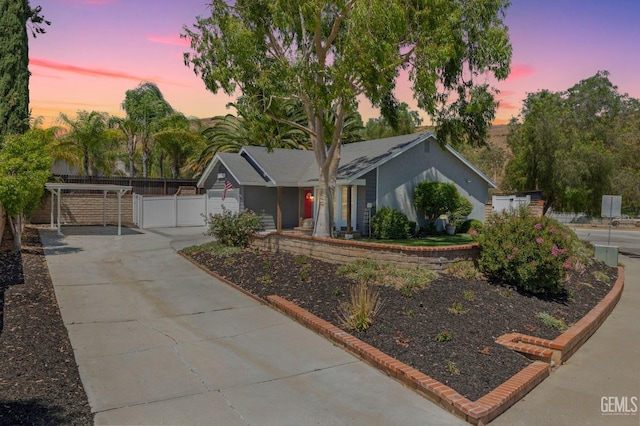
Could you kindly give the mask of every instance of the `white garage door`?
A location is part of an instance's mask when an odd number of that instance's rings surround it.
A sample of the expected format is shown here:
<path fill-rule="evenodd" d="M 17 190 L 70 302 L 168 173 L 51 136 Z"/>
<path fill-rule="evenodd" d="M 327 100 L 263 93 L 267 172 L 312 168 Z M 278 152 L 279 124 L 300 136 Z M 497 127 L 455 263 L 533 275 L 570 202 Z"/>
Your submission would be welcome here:
<path fill-rule="evenodd" d="M 223 200 L 223 189 L 212 189 L 207 191 L 207 213 L 215 215 L 223 212 L 223 205 L 225 209 L 235 213 L 239 213 L 239 196 L 237 189 L 228 189 Z"/>

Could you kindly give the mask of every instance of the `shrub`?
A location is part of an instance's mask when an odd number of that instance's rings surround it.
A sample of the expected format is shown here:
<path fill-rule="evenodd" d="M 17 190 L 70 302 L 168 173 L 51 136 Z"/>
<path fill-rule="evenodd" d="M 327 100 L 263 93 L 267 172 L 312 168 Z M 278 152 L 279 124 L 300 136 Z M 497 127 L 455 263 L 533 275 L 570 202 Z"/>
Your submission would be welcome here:
<path fill-rule="evenodd" d="M 414 194 L 414 204 L 418 211 L 424 212 L 426 218 L 430 220 L 436 220 L 440 215 L 455 211 L 458 207 L 460 202 L 460 197 L 454 184 L 439 182 L 426 181 L 420 183 L 415 187 Z"/>
<path fill-rule="evenodd" d="M 459 227 L 471 212 L 473 210 L 473 206 L 470 200 L 467 198 L 458 194 L 459 198 L 458 206 L 452 211 L 448 213 L 449 217 L 449 221 L 453 226 Z"/>
<path fill-rule="evenodd" d="M 344 327 L 351 330 L 364 331 L 372 324 L 375 317 L 382 307 L 383 303 L 379 296 L 379 291 L 363 282 L 351 286 L 350 296 L 350 300 L 339 306 L 339 315 Z"/>
<path fill-rule="evenodd" d="M 219 243 L 229 246 L 246 247 L 249 243 L 252 234 L 258 231 L 261 227 L 261 222 L 260 218 L 255 212 L 248 210 L 238 213 L 234 213 L 228 210 L 223 207 L 223 213 L 212 215 L 205 219 L 208 229 L 205 234 L 214 236 Z"/>
<path fill-rule="evenodd" d="M 452 339 L 452 335 L 448 331 L 444 330 L 440 332 L 434 337 L 435 342 L 436 341 L 441 342 L 449 341 Z"/>
<path fill-rule="evenodd" d="M 482 232 L 483 228 L 483 224 L 480 220 L 474 219 L 468 219 L 463 222 L 460 226 L 458 230 L 461 233 L 470 233 L 475 230 L 478 234 Z"/>
<path fill-rule="evenodd" d="M 461 278 L 473 280 L 479 279 L 483 276 L 478 269 L 477 269 L 472 261 L 458 261 L 450 265 L 446 268 L 446 272 L 456 277 Z"/>
<path fill-rule="evenodd" d="M 482 251 L 479 260 L 479 268 L 490 280 L 514 286 L 521 290 L 534 293 L 556 293 L 562 290 L 562 280 L 567 272 L 572 267 L 574 247 L 579 241 L 573 232 L 556 221 L 546 217 L 534 218 L 526 207 L 492 215 L 487 222 L 484 232 L 479 239 Z"/>
<path fill-rule="evenodd" d="M 386 207 L 382 207 L 371 217 L 371 228 L 373 237 L 379 239 L 407 239 L 411 234 L 410 223 L 406 215 L 399 211 Z"/>
<path fill-rule="evenodd" d="M 537 315 L 538 318 L 541 319 L 545 326 L 560 331 L 566 331 L 567 327 L 563 319 L 557 318 L 545 312 L 539 312 Z"/>

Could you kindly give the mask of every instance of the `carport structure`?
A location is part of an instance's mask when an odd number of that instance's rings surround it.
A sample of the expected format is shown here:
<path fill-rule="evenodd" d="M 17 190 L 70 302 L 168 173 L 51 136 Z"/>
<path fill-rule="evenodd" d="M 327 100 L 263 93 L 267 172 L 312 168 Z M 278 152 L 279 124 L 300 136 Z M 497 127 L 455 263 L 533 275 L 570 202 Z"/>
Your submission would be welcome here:
<path fill-rule="evenodd" d="M 62 190 L 79 191 L 102 191 L 104 196 L 103 199 L 103 226 L 106 226 L 106 201 L 108 192 L 115 192 L 118 196 L 118 235 L 121 235 L 121 208 L 122 196 L 127 192 L 132 190 L 132 186 L 101 184 L 62 183 L 46 183 L 45 188 L 52 194 L 51 205 L 51 228 L 54 228 L 54 198 L 57 198 L 56 218 L 57 216 L 57 231 L 58 235 L 62 235 L 61 230 L 61 224 L 60 220 L 61 214 L 60 210 L 61 206 Z"/>

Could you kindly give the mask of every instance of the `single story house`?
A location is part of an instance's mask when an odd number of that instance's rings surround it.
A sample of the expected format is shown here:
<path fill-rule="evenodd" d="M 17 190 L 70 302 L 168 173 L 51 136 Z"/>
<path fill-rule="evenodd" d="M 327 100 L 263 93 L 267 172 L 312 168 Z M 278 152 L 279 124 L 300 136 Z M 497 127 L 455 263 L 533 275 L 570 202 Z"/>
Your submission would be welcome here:
<path fill-rule="evenodd" d="M 439 144 L 434 133 L 421 133 L 347 144 L 342 145 L 334 203 L 336 230 L 357 231 L 367 235 L 368 219 L 378 208 L 387 207 L 402 211 L 413 221 L 421 225 L 425 222 L 422 212 L 417 212 L 413 204 L 413 193 L 416 185 L 424 181 L 450 182 L 455 184 L 459 192 L 472 202 L 473 210 L 469 217 L 483 220 L 489 189 L 498 187 L 494 182 L 450 146 Z M 196 186 L 207 191 L 209 212 L 221 211 L 222 206 L 235 211 L 250 209 L 262 215 L 278 230 L 300 226 L 303 220 L 316 217 L 314 201 L 319 174 L 313 151 L 304 150 L 276 149 L 270 152 L 265 147 L 247 146 L 238 153 L 217 153 L 204 171 Z"/>

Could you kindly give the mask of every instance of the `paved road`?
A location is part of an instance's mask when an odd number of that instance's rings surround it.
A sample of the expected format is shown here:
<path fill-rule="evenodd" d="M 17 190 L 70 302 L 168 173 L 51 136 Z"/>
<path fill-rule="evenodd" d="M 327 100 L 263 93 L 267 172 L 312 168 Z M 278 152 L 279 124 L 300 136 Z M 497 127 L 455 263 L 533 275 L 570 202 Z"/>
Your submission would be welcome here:
<path fill-rule="evenodd" d="M 64 238 L 47 229 L 41 231 L 46 257 L 63 319 L 68 331 L 96 424 L 246 425 L 462 425 L 466 423 L 281 314 L 211 277 L 177 254 L 174 250 L 203 241 L 200 228 L 165 229 L 154 232 L 129 230 L 120 237 L 109 235 L 109 228 L 91 227 L 64 227 Z"/>
<path fill-rule="evenodd" d="M 581 239 L 587 240 L 595 244 L 618 246 L 620 253 L 634 257 L 640 257 L 640 231 L 632 229 L 613 229 L 612 227 L 610 234 L 608 229 L 581 228 L 575 228 L 574 231 Z"/>

